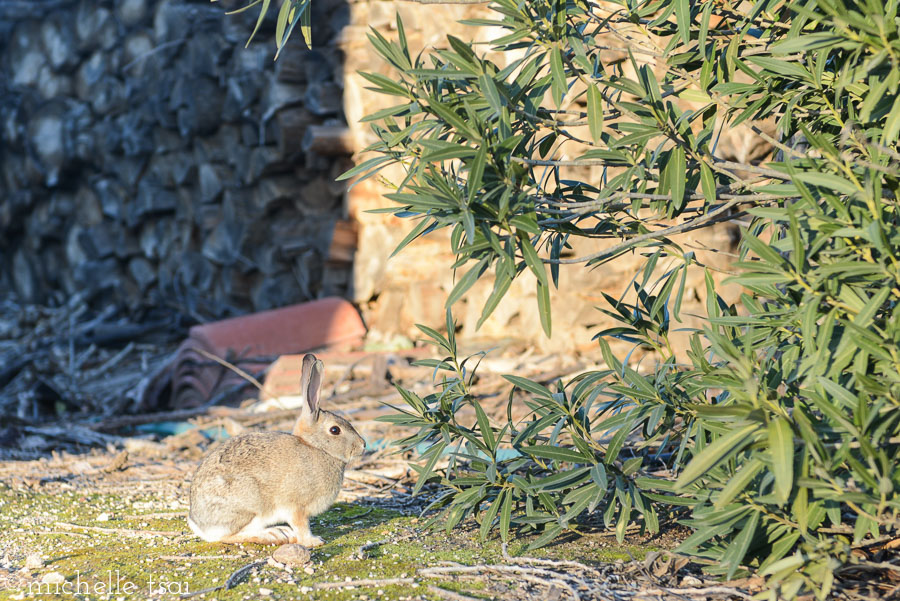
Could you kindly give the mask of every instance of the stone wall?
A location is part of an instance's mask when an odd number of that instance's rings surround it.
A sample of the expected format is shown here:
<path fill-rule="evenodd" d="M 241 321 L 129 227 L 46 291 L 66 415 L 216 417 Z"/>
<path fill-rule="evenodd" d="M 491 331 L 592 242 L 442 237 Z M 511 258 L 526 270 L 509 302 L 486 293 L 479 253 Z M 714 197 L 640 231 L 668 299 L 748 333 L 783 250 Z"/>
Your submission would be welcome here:
<path fill-rule="evenodd" d="M 342 58 L 333 41 L 347 22 L 347 5 L 334 0 L 314 1 L 315 51 L 306 51 L 298 35 L 276 64 L 274 60 L 274 9 L 250 47 L 244 47 L 257 15 L 255 10 L 227 17 L 223 12 L 242 3 L 201 0 L 0 0 L 0 155 L 0 295 L 11 292 L 25 302 L 52 303 L 77 292 L 101 303 L 113 301 L 136 308 L 145 303 L 165 304 L 201 319 L 279 306 L 329 294 L 347 295 L 350 284 L 350 257 L 344 252 L 331 253 L 333 231 L 352 232 L 343 221 L 342 188 L 333 179 L 351 165 L 343 139 Z"/>
<path fill-rule="evenodd" d="M 243 48 L 257 11 L 225 17 L 223 10 L 240 4 L 202 0 L 0 0 L 0 51 L 0 292 L 11 289 L 22 299 L 44 303 L 75 292 L 132 305 L 164 303 L 204 319 L 279 306 L 329 294 L 345 295 L 359 306 L 374 338 L 418 337 L 414 323 L 440 324 L 453 277 L 447 239 L 439 235 L 418 242 L 393 259 L 387 258 L 413 223 L 366 210 L 387 206 L 381 185 L 370 179 L 347 194 L 334 180 L 372 139 L 362 117 L 394 102 L 369 90 L 358 70 L 392 74 L 365 38 L 370 26 L 390 37 L 395 35 L 395 13 L 400 12 L 413 49 L 446 46 L 446 34 L 486 42 L 497 32 L 458 24 L 458 20 L 487 13 L 485 6 L 428 4 L 387 0 L 313 0 L 314 51 L 307 50 L 297 35 L 273 63 L 274 11 L 249 48 Z M 634 255 L 597 270 L 574 266 L 561 268 L 560 290 L 554 292 L 554 339 L 545 340 L 537 316 L 533 277 L 527 273 L 512 286 L 505 301 L 477 333 L 474 327 L 492 283 L 482 281 L 454 308 L 466 337 L 517 338 L 546 349 L 597 348 L 591 338 L 604 325 L 602 292 L 619 295 L 643 259 Z M 734 225 L 683 236 L 706 262 L 725 267 L 727 260 L 699 248 L 729 249 L 734 243 Z M 700 272 L 690 282 L 684 313 L 699 312 L 705 289 Z M 747 132 L 735 131 L 733 148 L 757 152 Z M 604 241 L 578 241 L 575 254 L 597 251 Z"/>

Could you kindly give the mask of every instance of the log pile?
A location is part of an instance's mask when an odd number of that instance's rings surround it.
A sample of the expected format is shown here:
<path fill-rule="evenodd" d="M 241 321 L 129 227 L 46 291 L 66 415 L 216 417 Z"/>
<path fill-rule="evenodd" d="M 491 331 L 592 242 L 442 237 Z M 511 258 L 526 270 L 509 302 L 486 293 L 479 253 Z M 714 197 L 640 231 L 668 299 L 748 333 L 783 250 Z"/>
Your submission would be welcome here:
<path fill-rule="evenodd" d="M 343 188 L 332 182 L 348 166 L 351 149 L 342 110 L 342 58 L 333 41 L 347 18 L 346 7 L 334 0 L 314 2 L 315 50 L 306 50 L 298 35 L 274 63 L 274 9 L 249 48 L 243 48 L 256 19 L 256 9 L 226 17 L 224 11 L 240 5 L 235 1 L 212 4 L 205 0 L 0 0 L 0 89 L 0 291 L 12 291 L 21 302 L 59 304 L 76 293 L 96 306 L 114 302 L 134 309 L 145 304 L 167 305 L 201 320 L 281 306 L 331 294 L 346 295 L 351 277 L 342 204 Z M 335 257 L 330 252 L 335 225 L 341 233 Z"/>

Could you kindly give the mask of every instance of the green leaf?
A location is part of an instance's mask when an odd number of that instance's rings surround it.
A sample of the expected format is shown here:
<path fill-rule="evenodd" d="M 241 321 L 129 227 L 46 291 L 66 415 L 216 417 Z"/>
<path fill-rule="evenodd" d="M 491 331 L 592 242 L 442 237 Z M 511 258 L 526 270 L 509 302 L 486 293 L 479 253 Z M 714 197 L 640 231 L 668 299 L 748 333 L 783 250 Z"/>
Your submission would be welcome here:
<path fill-rule="evenodd" d="M 513 493 L 512 489 L 507 489 L 503 504 L 500 511 L 500 527 L 501 537 L 504 542 L 508 541 L 511 516 Z"/>
<path fill-rule="evenodd" d="M 280 50 L 284 43 L 284 35 L 288 21 L 288 17 L 292 4 L 292 0 L 283 0 L 277 17 L 275 38 L 276 40 L 276 47 Z"/>
<path fill-rule="evenodd" d="M 494 287 L 484 306 L 480 317 L 476 325 L 476 329 L 480 328 L 482 324 L 486 321 L 496 308 L 508 290 L 513 280 L 511 275 L 498 273 L 495 277 Z"/>
<path fill-rule="evenodd" d="M 821 172 L 800 172 L 793 175 L 794 178 L 804 183 L 829 189 L 845 194 L 854 194 L 857 190 L 855 186 L 850 182 L 834 174 Z"/>
<path fill-rule="evenodd" d="M 502 507 L 505 497 L 509 491 L 508 489 L 503 489 L 498 495 L 483 516 L 480 531 L 480 537 L 482 541 L 486 540 L 491 528 L 500 508 Z"/>
<path fill-rule="evenodd" d="M 538 279 L 536 286 L 538 308 L 541 325 L 546 336 L 550 339 L 552 329 L 550 301 L 549 284 Z"/>
<path fill-rule="evenodd" d="M 702 192 L 707 203 L 712 204 L 716 199 L 716 192 L 715 179 L 711 168 L 704 162 L 700 163 L 701 183 Z"/>
<path fill-rule="evenodd" d="M 675 7 L 676 19 L 679 33 L 683 44 L 686 45 L 690 43 L 690 38 L 691 24 L 689 0 L 675 0 Z"/>
<path fill-rule="evenodd" d="M 417 481 L 414 487 L 412 494 L 416 496 L 430 476 L 437 462 L 440 458 L 447 445 L 446 442 L 441 441 L 432 446 L 426 454 L 430 456 L 424 467 L 420 468 Z"/>
<path fill-rule="evenodd" d="M 727 484 L 721 491 L 715 501 L 714 506 L 717 509 L 722 509 L 733 500 L 741 493 L 745 491 L 749 485 L 765 464 L 760 458 L 756 457 L 743 464 L 735 475 L 729 480 Z"/>
<path fill-rule="evenodd" d="M 483 175 L 487 158 L 487 151 L 486 147 L 482 145 L 478 150 L 469 166 L 469 175 L 467 179 L 468 198 L 470 204 L 475 197 L 482 184 Z M 471 239 L 469 242 L 472 243 Z"/>
<path fill-rule="evenodd" d="M 492 451 L 496 449 L 496 444 L 493 431 L 488 418 L 484 410 L 479 402 L 475 401 L 474 400 L 473 405 L 476 413 L 476 417 L 480 432 L 485 443 Z"/>
<path fill-rule="evenodd" d="M 262 4 L 259 15 L 253 30 L 245 46 L 248 47 L 259 29 L 264 20 L 268 10 L 271 0 L 262 0 Z"/>
<path fill-rule="evenodd" d="M 488 257 L 482 259 L 463 276 L 458 280 L 445 302 L 445 307 L 449 308 L 464 295 L 467 290 L 477 281 L 487 268 L 488 264 Z"/>
<path fill-rule="evenodd" d="M 398 253 L 410 243 L 424 233 L 433 224 L 432 219 L 424 218 L 410 231 L 391 253 L 390 257 L 394 256 Z"/>
<path fill-rule="evenodd" d="M 733 430 L 721 436 L 708 446 L 691 460 L 676 480 L 676 492 L 682 491 L 688 486 L 705 475 L 718 464 L 732 454 L 748 444 L 759 429 L 760 425 L 755 422 Z"/>
<path fill-rule="evenodd" d="M 727 566 L 726 578 L 729 580 L 733 578 L 747 552 L 756 532 L 758 526 L 760 514 L 758 511 L 752 511 L 738 535 L 734 537 L 722 557 L 721 562 L 723 566 Z"/>
<path fill-rule="evenodd" d="M 557 107 L 561 105 L 563 97 L 567 90 L 567 86 L 562 57 L 562 50 L 558 48 L 553 48 L 549 51 L 550 57 L 550 64 L 552 80 L 552 92 L 554 101 Z"/>
<path fill-rule="evenodd" d="M 679 210 L 684 207 L 685 195 L 685 188 L 687 176 L 686 169 L 685 149 L 679 145 L 672 149 L 668 164 L 666 168 L 669 178 L 669 185 L 674 205 Z M 685 2 L 688 0 L 681 0 Z"/>
<path fill-rule="evenodd" d="M 582 454 L 576 451 L 561 447 L 542 445 L 535 445 L 533 446 L 523 446 L 519 448 L 521 452 L 531 456 L 539 457 L 559 461 L 578 463 L 585 463 L 591 461 L 585 458 Z"/>
<path fill-rule="evenodd" d="M 785 54 L 802 53 L 821 48 L 831 47 L 846 41 L 845 38 L 830 32 L 818 32 L 785 39 L 774 44 L 770 47 L 770 51 L 774 54 Z"/>
<path fill-rule="evenodd" d="M 592 138 L 595 143 L 600 142 L 602 135 L 604 117 L 603 113 L 602 98 L 600 91 L 596 84 L 590 84 L 587 89 L 587 109 L 589 129 Z"/>
<path fill-rule="evenodd" d="M 516 387 L 541 397 L 551 400 L 552 398 L 552 393 L 544 386 L 538 383 L 519 376 L 511 375 L 503 375 L 504 378 L 510 382 Z"/>
<path fill-rule="evenodd" d="M 776 498 L 780 504 L 786 503 L 793 488 L 793 470 L 794 454 L 793 432 L 789 423 L 785 418 L 779 417 L 770 421 L 767 427 L 769 444 L 775 478 L 775 486 Z"/>
<path fill-rule="evenodd" d="M 496 84 L 494 80 L 485 73 L 478 78 L 479 84 L 489 104 L 494 111 L 499 114 L 504 105 Z"/>
<path fill-rule="evenodd" d="M 538 255 L 527 234 L 523 231 L 517 231 L 518 246 L 522 252 L 525 262 L 535 275 L 540 283 L 547 284 L 548 280 L 545 267 L 542 261 Z"/>
<path fill-rule="evenodd" d="M 562 532 L 563 527 L 558 524 L 555 524 L 546 526 L 541 536 L 528 545 L 527 550 L 533 550 L 549 544 L 554 539 Z"/>

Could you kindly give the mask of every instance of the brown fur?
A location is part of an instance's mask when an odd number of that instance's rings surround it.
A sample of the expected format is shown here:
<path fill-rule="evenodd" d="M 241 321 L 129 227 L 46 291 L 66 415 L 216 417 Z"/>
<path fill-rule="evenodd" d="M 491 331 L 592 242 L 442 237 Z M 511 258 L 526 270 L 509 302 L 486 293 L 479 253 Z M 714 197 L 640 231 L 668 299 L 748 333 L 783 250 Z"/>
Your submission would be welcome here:
<path fill-rule="evenodd" d="M 310 354 L 304 358 L 302 383 L 307 402 L 291 434 L 280 432 L 261 432 L 245 434 L 229 440 L 212 450 L 197 469 L 191 486 L 189 524 L 194 532 L 206 540 L 231 543 L 252 542 L 263 544 L 298 542 L 307 546 L 316 546 L 323 542 L 309 531 L 309 518 L 326 510 L 337 497 L 347 463 L 362 455 L 365 442 L 346 419 L 317 407 L 323 365 Z M 335 436 L 330 431 L 334 425 L 341 429 Z M 289 526 L 274 526 L 285 522 Z"/>

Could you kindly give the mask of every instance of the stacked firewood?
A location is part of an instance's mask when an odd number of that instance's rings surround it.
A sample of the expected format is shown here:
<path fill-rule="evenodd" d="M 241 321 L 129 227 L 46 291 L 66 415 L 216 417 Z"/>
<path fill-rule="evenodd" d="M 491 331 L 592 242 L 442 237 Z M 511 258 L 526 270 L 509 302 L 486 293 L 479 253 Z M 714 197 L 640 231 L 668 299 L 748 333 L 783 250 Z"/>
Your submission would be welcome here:
<path fill-rule="evenodd" d="M 240 4 L 202 0 L 0 0 L 0 81 L 0 297 L 10 290 L 21 302 L 58 304 L 75 293 L 100 304 L 112 301 L 134 308 L 146 303 L 168 304 L 200 319 L 275 307 L 331 294 L 345 294 L 349 285 L 353 242 L 346 240 L 341 187 L 334 178 L 349 167 L 350 146 L 342 112 L 342 58 L 333 41 L 349 16 L 344 4 L 332 0 L 313 2 L 314 50 L 307 50 L 298 35 L 274 62 L 274 10 L 246 49 L 258 9 L 227 17 L 223 12 Z"/>

